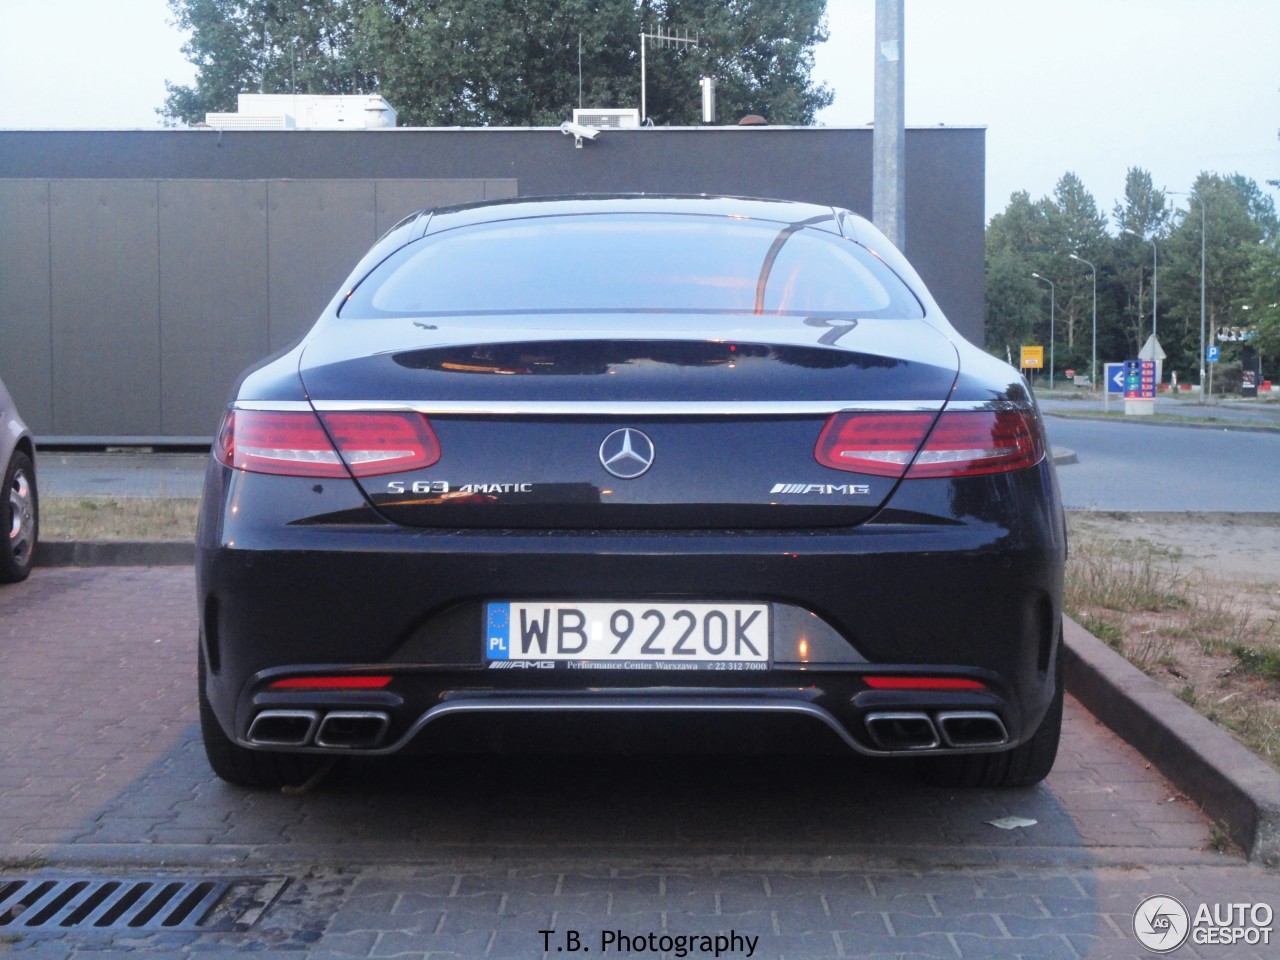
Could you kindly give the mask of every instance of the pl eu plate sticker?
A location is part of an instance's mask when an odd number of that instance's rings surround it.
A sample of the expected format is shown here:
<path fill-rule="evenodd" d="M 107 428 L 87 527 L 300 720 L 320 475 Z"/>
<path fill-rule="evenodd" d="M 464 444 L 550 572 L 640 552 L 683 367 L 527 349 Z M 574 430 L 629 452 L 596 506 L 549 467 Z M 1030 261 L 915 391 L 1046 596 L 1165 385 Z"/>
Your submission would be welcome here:
<path fill-rule="evenodd" d="M 490 603 L 487 608 L 486 655 L 488 659 L 509 659 L 510 655 L 509 645 L 510 603 Z"/>

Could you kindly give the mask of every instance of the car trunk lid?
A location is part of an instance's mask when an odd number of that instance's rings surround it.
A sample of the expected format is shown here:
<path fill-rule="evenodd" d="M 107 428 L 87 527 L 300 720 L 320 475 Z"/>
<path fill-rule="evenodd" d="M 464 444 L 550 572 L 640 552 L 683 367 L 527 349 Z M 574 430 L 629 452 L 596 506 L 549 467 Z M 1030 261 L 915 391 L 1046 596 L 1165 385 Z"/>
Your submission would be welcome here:
<path fill-rule="evenodd" d="M 898 478 L 833 469 L 815 460 L 815 445 L 832 415 L 839 411 L 923 411 L 936 416 L 956 379 L 956 350 L 934 327 L 920 320 L 745 319 L 694 315 L 632 318 L 605 316 L 534 317 L 516 327 L 508 318 L 361 321 L 321 327 L 303 355 L 301 374 L 311 401 L 322 416 L 361 410 L 409 410 L 426 417 L 439 444 L 439 459 L 424 469 L 357 477 L 366 496 L 390 521 L 430 527 L 593 528 L 753 528 L 852 525 L 869 518 L 891 493 Z"/>

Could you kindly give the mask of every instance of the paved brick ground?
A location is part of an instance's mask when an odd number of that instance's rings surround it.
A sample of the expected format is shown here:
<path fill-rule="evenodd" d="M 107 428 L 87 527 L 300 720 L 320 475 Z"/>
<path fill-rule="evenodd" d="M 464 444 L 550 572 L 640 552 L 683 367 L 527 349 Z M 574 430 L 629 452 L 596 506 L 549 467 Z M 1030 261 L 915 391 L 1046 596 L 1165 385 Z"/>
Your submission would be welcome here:
<path fill-rule="evenodd" d="M 1134 957 L 1144 954 L 1131 933 L 1133 910 L 1149 894 L 1171 894 L 1187 904 L 1265 901 L 1280 910 L 1280 877 L 1210 848 L 1213 828 L 1139 757 L 1070 701 L 1060 763 L 1044 786 L 1021 791 L 949 791 L 926 788 L 885 764 L 817 764 L 779 759 L 409 759 L 349 764 L 305 797 L 244 792 L 216 782 L 203 761 L 194 710 L 194 602 L 190 568 L 39 568 L 27 583 L 0 589 L 0 877 L 285 876 L 291 883 L 254 926 L 242 933 L 24 933 L 0 916 L 0 951 L 55 958 L 132 952 L 160 956 L 217 956 L 247 949 L 288 957 L 573 957 L 571 930 L 595 956 L 674 956 L 678 953 L 605 950 L 603 932 L 712 935 L 731 931 L 757 939 L 754 957 Z M 1276 956 L 1276 947 L 1187 945 L 1175 956 Z M 1036 820 L 1036 826 L 1004 832 L 986 822 L 1011 813 Z M 555 929 L 547 950 L 538 931 Z"/>

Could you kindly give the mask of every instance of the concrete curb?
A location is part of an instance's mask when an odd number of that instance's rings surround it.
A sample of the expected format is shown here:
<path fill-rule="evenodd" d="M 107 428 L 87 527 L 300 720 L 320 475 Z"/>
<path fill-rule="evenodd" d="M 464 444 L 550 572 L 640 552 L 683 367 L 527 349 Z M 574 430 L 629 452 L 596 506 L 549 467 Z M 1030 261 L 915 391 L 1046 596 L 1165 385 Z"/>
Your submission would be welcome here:
<path fill-rule="evenodd" d="M 1247 750 L 1228 733 L 1206 719 L 1069 618 L 1065 618 L 1063 651 L 1068 691 L 1098 719 L 1147 758 L 1212 819 L 1221 823 L 1250 859 L 1270 867 L 1280 867 L 1280 773 Z"/>
<path fill-rule="evenodd" d="M 1053 463 L 1058 466 L 1074 464 L 1079 462 L 1077 453 L 1073 449 L 1061 447 L 1051 447 L 1051 458 Z"/>
<path fill-rule="evenodd" d="M 195 547 L 193 541 L 62 541 L 40 540 L 37 545 L 34 559 L 35 565 L 49 567 L 74 566 L 148 566 L 193 565 L 195 557 Z"/>

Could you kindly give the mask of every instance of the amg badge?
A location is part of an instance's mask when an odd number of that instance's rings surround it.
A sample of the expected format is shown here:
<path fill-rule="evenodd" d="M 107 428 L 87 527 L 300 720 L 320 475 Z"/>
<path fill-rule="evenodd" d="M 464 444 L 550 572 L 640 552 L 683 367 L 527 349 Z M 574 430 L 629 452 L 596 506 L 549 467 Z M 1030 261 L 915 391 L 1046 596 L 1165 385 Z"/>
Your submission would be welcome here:
<path fill-rule="evenodd" d="M 771 489 L 770 494 L 809 494 L 832 495 L 865 495 L 870 493 L 870 486 L 865 484 L 819 484 L 777 483 Z"/>

